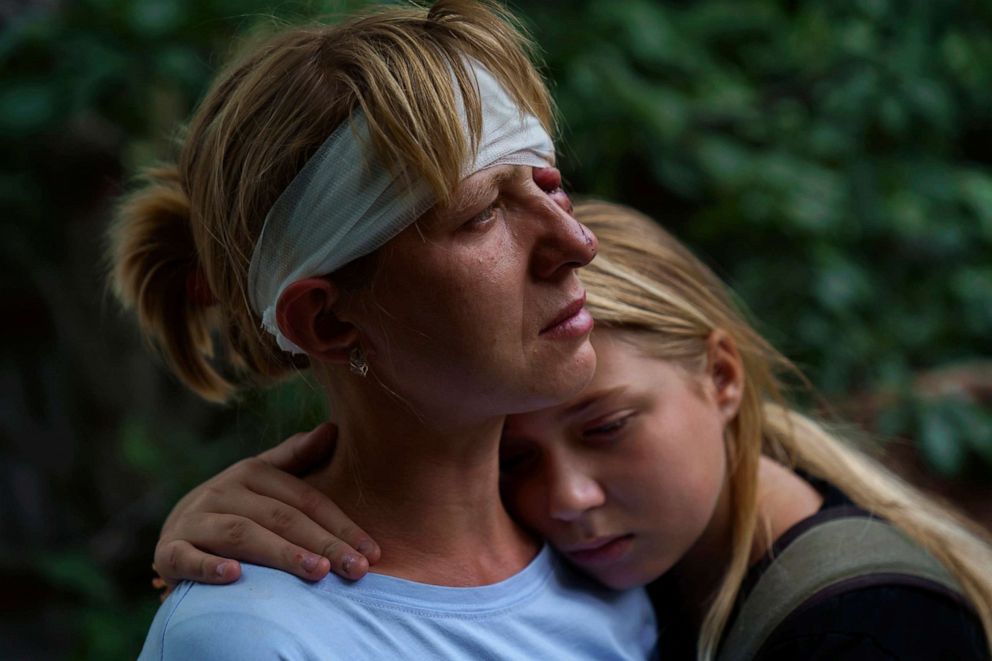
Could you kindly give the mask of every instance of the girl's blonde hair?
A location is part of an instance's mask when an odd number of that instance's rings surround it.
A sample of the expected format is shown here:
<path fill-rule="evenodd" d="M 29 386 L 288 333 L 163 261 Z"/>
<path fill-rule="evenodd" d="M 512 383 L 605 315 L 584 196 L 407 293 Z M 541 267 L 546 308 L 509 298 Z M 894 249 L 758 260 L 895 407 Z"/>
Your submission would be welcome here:
<path fill-rule="evenodd" d="M 177 164 L 151 168 L 143 174 L 143 185 L 123 202 L 110 233 L 111 283 L 122 304 L 136 312 L 143 334 L 158 348 L 168 365 L 189 388 L 210 401 L 225 401 L 242 381 L 265 384 L 291 372 L 296 359 L 280 351 L 248 303 L 246 283 L 249 260 L 268 210 L 323 141 L 358 108 L 367 117 L 372 145 L 380 161 L 396 169 L 396 176 L 419 176 L 428 183 L 443 206 L 459 181 L 461 163 L 473 152 L 481 130 L 480 101 L 465 60 L 471 57 L 492 73 L 520 107 L 536 116 L 553 134 L 553 113 L 549 94 L 533 63 L 532 43 L 509 13 L 488 0 L 440 0 L 429 9 L 417 6 L 373 7 L 336 25 L 313 25 L 285 30 L 249 46 L 220 73 L 193 116 L 181 142 Z M 455 99 L 459 92 L 464 99 L 470 138 L 465 138 Z"/>
<path fill-rule="evenodd" d="M 920 492 L 814 420 L 784 404 L 780 376 L 791 375 L 803 379 L 796 368 L 756 332 L 739 311 L 723 282 L 686 248 L 648 218 L 626 207 L 592 200 L 576 205 L 575 216 L 599 236 L 601 253 L 581 274 L 588 293 L 588 306 L 598 326 L 643 333 L 645 348 L 661 359 L 674 360 L 700 371 L 707 362 L 707 340 L 714 330 L 722 329 L 735 339 L 743 361 L 745 380 L 740 412 L 727 428 L 728 478 L 733 510 L 732 523 L 733 551 L 701 625 L 697 649 L 698 659 L 713 659 L 745 574 L 758 522 L 757 489 L 759 458 L 763 454 L 836 485 L 861 507 L 890 521 L 935 556 L 957 579 L 980 618 L 988 641 L 992 639 L 992 540 L 987 531 Z"/>

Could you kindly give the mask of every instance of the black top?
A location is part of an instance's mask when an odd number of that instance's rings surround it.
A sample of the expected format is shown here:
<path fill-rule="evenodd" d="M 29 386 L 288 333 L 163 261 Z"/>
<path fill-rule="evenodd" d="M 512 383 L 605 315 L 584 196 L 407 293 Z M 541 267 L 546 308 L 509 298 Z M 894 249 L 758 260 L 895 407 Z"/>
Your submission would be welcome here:
<path fill-rule="evenodd" d="M 846 581 L 818 593 L 789 615 L 773 632 L 755 657 L 755 661 L 834 660 L 853 661 L 882 660 L 989 660 L 989 650 L 980 621 L 960 595 L 926 579 L 892 574 L 876 574 Z M 870 516 L 837 488 L 825 482 L 804 476 L 823 495 L 823 503 L 817 513 L 797 523 L 776 540 L 771 549 L 747 573 L 728 625 L 728 630 L 741 604 L 776 557 L 802 533 L 814 526 L 842 516 Z M 659 650 L 664 659 L 695 659 L 696 629 L 686 618 L 666 578 L 662 577 L 647 588 L 658 613 L 659 629 Z"/>

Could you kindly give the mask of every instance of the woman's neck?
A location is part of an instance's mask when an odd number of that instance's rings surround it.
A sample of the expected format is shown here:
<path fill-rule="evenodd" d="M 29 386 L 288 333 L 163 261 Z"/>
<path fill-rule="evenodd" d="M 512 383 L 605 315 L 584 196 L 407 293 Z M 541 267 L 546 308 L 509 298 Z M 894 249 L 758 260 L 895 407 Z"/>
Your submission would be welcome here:
<path fill-rule="evenodd" d="M 429 424 L 404 406 L 351 397 L 341 417 L 338 446 L 333 462 L 308 480 L 325 493 L 351 518 L 377 541 L 382 549 L 382 559 L 371 569 L 375 572 L 437 585 L 468 586 L 496 583 L 518 572 L 532 560 L 540 545 L 510 518 L 499 499 L 498 448 L 503 417 L 472 421 L 432 420 Z"/>

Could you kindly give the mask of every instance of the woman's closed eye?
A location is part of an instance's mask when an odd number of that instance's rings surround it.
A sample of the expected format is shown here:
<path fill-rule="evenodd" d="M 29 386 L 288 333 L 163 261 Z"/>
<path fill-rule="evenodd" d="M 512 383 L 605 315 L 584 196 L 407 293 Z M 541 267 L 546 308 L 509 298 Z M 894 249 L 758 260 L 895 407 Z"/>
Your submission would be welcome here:
<path fill-rule="evenodd" d="M 494 202 L 483 210 L 466 221 L 462 226 L 464 229 L 473 230 L 483 229 L 496 220 L 498 212 L 498 205 Z"/>

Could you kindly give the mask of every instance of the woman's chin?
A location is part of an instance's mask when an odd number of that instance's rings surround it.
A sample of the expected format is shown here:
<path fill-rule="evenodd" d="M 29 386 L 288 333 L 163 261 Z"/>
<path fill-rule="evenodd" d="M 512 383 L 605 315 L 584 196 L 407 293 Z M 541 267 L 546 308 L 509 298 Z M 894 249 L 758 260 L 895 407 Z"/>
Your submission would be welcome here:
<path fill-rule="evenodd" d="M 558 356 L 556 363 L 536 372 L 533 377 L 531 391 L 535 396 L 535 401 L 529 403 L 525 411 L 530 411 L 559 405 L 575 397 L 584 390 L 595 374 L 596 364 L 596 354 L 587 336 L 586 340 L 573 349 L 567 355 Z"/>
<path fill-rule="evenodd" d="M 585 341 L 577 348 L 574 358 L 574 373 L 570 381 L 570 391 L 566 397 L 567 398 L 573 397 L 579 394 L 591 381 L 595 374 L 597 363 L 597 356 L 588 336 Z"/>

